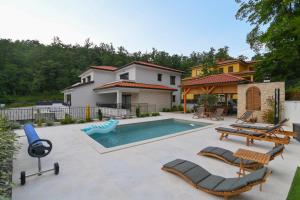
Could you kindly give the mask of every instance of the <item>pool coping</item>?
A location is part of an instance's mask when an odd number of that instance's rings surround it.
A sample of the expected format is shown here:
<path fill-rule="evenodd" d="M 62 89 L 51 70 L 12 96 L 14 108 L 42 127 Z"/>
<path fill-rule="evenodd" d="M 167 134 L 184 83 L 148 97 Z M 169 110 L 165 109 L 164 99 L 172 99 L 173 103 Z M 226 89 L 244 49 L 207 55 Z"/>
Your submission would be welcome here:
<path fill-rule="evenodd" d="M 120 123 L 120 125 L 134 124 L 139 123 L 154 121 L 164 120 L 165 119 L 173 119 L 178 120 L 189 121 L 197 123 L 205 123 L 209 125 L 189 130 L 158 137 L 140 141 L 134 142 L 127 144 L 117 146 L 108 148 L 105 147 L 101 144 L 96 141 L 86 134 L 84 132 L 80 131 L 80 137 L 86 142 L 95 150 L 100 154 L 105 154 L 109 153 L 126 149 L 132 148 L 143 145 L 160 141 L 180 136 L 207 129 L 212 128 L 218 125 L 217 123 L 202 122 L 196 119 L 194 120 L 187 120 L 175 117 L 162 117 L 158 118 L 150 119 L 145 118 L 145 121 Z"/>

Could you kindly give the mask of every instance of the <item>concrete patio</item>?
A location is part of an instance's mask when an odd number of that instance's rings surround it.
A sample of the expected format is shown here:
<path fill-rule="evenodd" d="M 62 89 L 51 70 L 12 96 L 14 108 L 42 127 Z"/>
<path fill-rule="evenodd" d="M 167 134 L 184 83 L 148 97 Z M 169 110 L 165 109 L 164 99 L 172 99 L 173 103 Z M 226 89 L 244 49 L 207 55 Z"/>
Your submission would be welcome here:
<path fill-rule="evenodd" d="M 57 177 L 52 172 L 39 177 L 28 178 L 25 186 L 20 186 L 19 179 L 20 171 L 24 170 L 28 173 L 37 171 L 37 160 L 27 155 L 27 140 L 25 136 L 20 138 L 21 147 L 14 163 L 13 179 L 16 184 L 13 189 L 13 200 L 32 200 L 36 199 L 51 200 L 70 199 L 75 200 L 83 199 L 96 200 L 103 199 L 107 200 L 124 199 L 137 200 L 144 199 L 178 200 L 187 199 L 191 200 L 208 199 L 223 199 L 197 190 L 181 179 L 160 169 L 163 164 L 177 158 L 189 160 L 198 164 L 214 174 L 226 177 L 236 177 L 237 167 L 231 166 L 215 159 L 197 156 L 197 153 L 206 146 L 216 146 L 235 151 L 239 148 L 243 148 L 266 152 L 273 147 L 272 143 L 256 141 L 253 146 L 247 147 L 243 138 L 233 136 L 224 141 L 219 141 L 219 135 L 213 128 L 220 125 L 225 126 L 233 122 L 234 118 L 227 118 L 223 121 L 218 122 L 209 120 L 193 119 L 191 114 L 185 114 L 164 113 L 163 116 L 152 118 L 145 118 L 121 120 L 120 124 L 157 119 L 163 119 L 168 117 L 214 123 L 214 125 L 184 134 L 145 144 L 105 153 L 101 153 L 80 130 L 88 124 L 79 124 L 42 128 L 37 128 L 40 137 L 50 139 L 53 144 L 53 150 L 48 156 L 42 159 L 43 168 L 52 168 L 55 161 L 60 163 L 60 173 Z M 262 193 L 257 186 L 252 190 L 231 199 L 259 200 L 286 199 L 296 168 L 300 163 L 300 144 L 292 139 L 291 144 L 287 145 L 283 155 L 284 161 L 279 157 L 269 163 L 269 167 L 273 172 L 264 186 Z M 23 130 L 17 130 L 18 135 L 24 135 Z"/>

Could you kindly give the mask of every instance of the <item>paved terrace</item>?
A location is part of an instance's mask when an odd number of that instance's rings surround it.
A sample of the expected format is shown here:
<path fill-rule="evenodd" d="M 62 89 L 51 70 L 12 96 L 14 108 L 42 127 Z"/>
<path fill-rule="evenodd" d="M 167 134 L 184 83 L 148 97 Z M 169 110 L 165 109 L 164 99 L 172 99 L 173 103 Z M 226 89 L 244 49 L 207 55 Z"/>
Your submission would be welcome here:
<path fill-rule="evenodd" d="M 21 169 L 29 173 L 37 170 L 37 159 L 31 158 L 27 153 L 27 142 L 25 137 L 20 138 L 21 148 L 14 162 L 14 169 L 13 180 L 17 183 L 13 189 L 13 200 L 32 200 L 36 199 L 51 200 L 70 199 L 74 200 L 83 199 L 100 200 L 98 199 L 113 200 L 117 199 L 144 200 L 178 200 L 187 199 L 192 200 L 207 199 L 223 199 L 197 190 L 176 176 L 161 170 L 162 165 L 176 158 L 180 158 L 192 161 L 202 166 L 213 174 L 229 177 L 236 177 L 237 168 L 214 159 L 196 155 L 201 149 L 209 145 L 222 147 L 234 151 L 240 148 L 246 148 L 245 139 L 232 136 L 228 141 L 219 141 L 219 134 L 212 128 L 219 125 L 227 125 L 233 122 L 232 117 L 227 119 L 212 126 L 186 134 L 120 150 L 109 152 L 103 154 L 102 149 L 97 148 L 93 142 L 79 130 L 88 124 L 81 124 L 41 128 L 37 128 L 40 137 L 50 139 L 53 143 L 53 150 L 48 156 L 42 159 L 43 168 L 52 167 L 54 162 L 58 161 L 60 165 L 60 173 L 57 177 L 52 172 L 39 177 L 28 178 L 25 186 L 19 186 L 19 176 Z M 283 161 L 279 156 L 268 164 L 273 173 L 263 187 L 263 191 L 259 193 L 259 187 L 255 187 L 252 191 L 247 192 L 231 199 L 262 200 L 285 199 L 294 175 L 297 165 L 300 165 L 300 146 L 297 141 L 293 140 L 286 148 Z M 175 114 L 169 113 L 159 117 L 121 120 L 121 124 L 171 117 L 192 120 L 192 115 Z M 269 151 L 272 147 L 272 143 L 256 141 L 254 146 L 247 148 L 263 152 Z M 18 130 L 17 134 L 24 135 L 23 130 Z"/>

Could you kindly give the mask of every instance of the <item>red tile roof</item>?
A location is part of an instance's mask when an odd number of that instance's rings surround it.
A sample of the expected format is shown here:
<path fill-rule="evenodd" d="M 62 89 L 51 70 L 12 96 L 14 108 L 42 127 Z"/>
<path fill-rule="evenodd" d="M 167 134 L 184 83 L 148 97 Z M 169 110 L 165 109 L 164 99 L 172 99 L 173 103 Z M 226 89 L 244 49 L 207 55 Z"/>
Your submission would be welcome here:
<path fill-rule="evenodd" d="M 149 84 L 139 83 L 127 81 L 117 81 L 119 82 L 114 82 L 105 84 L 94 88 L 94 90 L 105 89 L 114 87 L 118 87 L 135 88 L 149 89 L 166 90 L 175 91 L 178 89 L 162 85 Z"/>
<path fill-rule="evenodd" d="M 114 71 L 118 69 L 119 68 L 117 68 L 113 66 L 90 66 L 90 68 L 94 69 L 103 70 L 110 71 Z"/>
<path fill-rule="evenodd" d="M 241 77 L 236 76 L 229 74 L 214 74 L 216 75 L 211 75 L 200 78 L 197 78 L 189 80 L 182 84 L 182 86 L 200 85 L 226 84 L 237 83 L 243 82 L 247 82 L 247 80 Z"/>
<path fill-rule="evenodd" d="M 183 73 L 183 71 L 172 68 L 162 66 L 147 62 L 139 61 L 134 61 L 121 67 L 122 68 L 126 67 L 133 64 L 136 64 L 145 66 L 155 68 L 164 70 L 177 72 L 179 73 Z"/>

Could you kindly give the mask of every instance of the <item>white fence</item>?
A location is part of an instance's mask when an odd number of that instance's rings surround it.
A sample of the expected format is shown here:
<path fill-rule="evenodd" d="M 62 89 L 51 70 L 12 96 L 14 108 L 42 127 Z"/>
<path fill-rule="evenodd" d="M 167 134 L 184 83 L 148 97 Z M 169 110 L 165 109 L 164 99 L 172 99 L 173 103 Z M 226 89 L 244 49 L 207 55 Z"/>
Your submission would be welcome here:
<path fill-rule="evenodd" d="M 284 117 L 289 119 L 288 124 L 290 126 L 292 126 L 293 123 L 300 123 L 300 101 L 285 101 L 284 113 L 285 113 Z"/>

